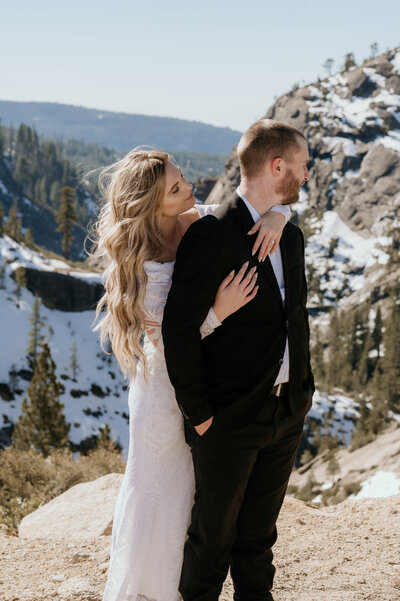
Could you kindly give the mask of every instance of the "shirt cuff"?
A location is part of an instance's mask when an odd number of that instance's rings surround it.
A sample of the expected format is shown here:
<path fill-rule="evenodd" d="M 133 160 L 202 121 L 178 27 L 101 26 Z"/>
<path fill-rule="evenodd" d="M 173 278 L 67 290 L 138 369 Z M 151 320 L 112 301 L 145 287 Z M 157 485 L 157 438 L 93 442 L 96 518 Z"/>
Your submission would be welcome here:
<path fill-rule="evenodd" d="M 210 307 L 210 309 L 206 318 L 207 324 L 211 326 L 214 330 L 215 329 L 223 324 L 220 322 L 213 309 L 213 307 Z"/>
<path fill-rule="evenodd" d="M 278 212 L 282 214 L 285 218 L 285 226 L 286 224 L 290 218 L 292 213 L 290 207 L 287 205 L 275 205 L 269 210 L 271 211 Z"/>

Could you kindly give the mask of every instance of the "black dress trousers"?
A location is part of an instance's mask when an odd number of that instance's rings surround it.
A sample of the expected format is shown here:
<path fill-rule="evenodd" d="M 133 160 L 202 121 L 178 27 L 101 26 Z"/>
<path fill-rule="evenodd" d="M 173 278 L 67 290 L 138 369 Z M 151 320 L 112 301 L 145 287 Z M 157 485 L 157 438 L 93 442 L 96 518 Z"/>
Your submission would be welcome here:
<path fill-rule="evenodd" d="M 185 547 L 182 574 L 179 589 L 185 601 L 217 601 L 229 568 L 233 580 L 235 601 L 265 601 L 271 598 L 269 591 L 272 587 L 275 569 L 272 563 L 273 554 L 271 549 L 277 538 L 276 523 L 284 497 L 303 429 L 304 418 L 291 415 L 288 397 L 268 396 L 252 424 L 233 428 L 229 418 L 229 406 L 218 411 L 211 426 L 202 437 L 192 427 L 186 424 L 186 439 L 192 451 L 195 474 L 196 490 L 191 522 Z"/>

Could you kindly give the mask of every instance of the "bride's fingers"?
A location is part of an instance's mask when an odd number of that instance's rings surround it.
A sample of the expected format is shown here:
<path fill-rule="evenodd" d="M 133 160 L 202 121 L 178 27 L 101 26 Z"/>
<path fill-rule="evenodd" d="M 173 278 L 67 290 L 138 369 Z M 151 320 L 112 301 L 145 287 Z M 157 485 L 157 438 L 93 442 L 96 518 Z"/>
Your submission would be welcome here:
<path fill-rule="evenodd" d="M 239 283 L 239 287 L 240 287 L 242 291 L 247 287 L 255 273 L 257 268 L 257 266 L 253 266 L 241 280 Z"/>
<path fill-rule="evenodd" d="M 260 261 L 264 261 L 271 252 L 275 245 L 275 240 L 272 238 L 268 239 L 268 237 L 263 243 L 262 248 L 261 248 L 258 256 L 258 260 Z"/>
<path fill-rule="evenodd" d="M 261 232 L 259 232 L 252 249 L 252 256 L 254 256 L 265 238 L 263 233 Z"/>
<path fill-rule="evenodd" d="M 252 291 L 256 283 L 258 277 L 258 273 L 256 272 L 254 272 L 251 278 L 245 287 L 244 286 L 243 292 L 246 296 Z"/>
<path fill-rule="evenodd" d="M 248 267 L 249 263 L 249 261 L 246 261 L 239 270 L 232 282 L 232 283 L 239 284 L 241 283 L 244 277 Z"/>
<path fill-rule="evenodd" d="M 280 237 L 279 235 L 275 240 L 273 245 L 269 252 L 269 254 L 273 254 L 277 249 L 279 245 Z"/>
<path fill-rule="evenodd" d="M 256 233 L 260 229 L 261 225 L 261 219 L 259 219 L 250 230 L 248 233 L 248 235 L 252 235 Z"/>
<path fill-rule="evenodd" d="M 252 300 L 256 295 L 258 291 L 259 287 L 259 285 L 255 286 L 252 292 L 247 296 L 246 296 L 244 304 L 246 304 Z"/>
<path fill-rule="evenodd" d="M 235 275 L 235 271 L 233 269 L 224 279 L 220 285 L 219 288 L 221 290 L 225 289 L 232 281 L 233 280 Z"/>
<path fill-rule="evenodd" d="M 259 261 L 264 261 L 266 257 L 270 251 L 271 248 L 274 243 L 274 241 L 275 240 L 266 238 L 267 239 L 264 239 L 260 249 L 258 257 Z"/>

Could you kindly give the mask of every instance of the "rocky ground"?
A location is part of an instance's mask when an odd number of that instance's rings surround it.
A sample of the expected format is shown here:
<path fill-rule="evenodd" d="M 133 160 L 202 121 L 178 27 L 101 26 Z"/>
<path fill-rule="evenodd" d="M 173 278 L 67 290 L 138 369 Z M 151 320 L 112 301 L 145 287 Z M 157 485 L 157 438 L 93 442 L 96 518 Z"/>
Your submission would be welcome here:
<path fill-rule="evenodd" d="M 400 495 L 382 499 L 372 499 L 346 502 L 332 507 L 320 509 L 291 498 L 287 498 L 279 522 L 279 537 L 275 549 L 275 561 L 277 568 L 274 595 L 275 601 L 394 601 L 400 598 L 400 560 L 399 551 L 400 529 Z M 20 538 L 13 535 L 3 526 L 0 530 L 0 601 L 100 601 L 107 574 L 110 542 L 110 535 L 84 541 Z M 232 583 L 227 579 L 221 597 L 222 601 L 232 600 Z"/>

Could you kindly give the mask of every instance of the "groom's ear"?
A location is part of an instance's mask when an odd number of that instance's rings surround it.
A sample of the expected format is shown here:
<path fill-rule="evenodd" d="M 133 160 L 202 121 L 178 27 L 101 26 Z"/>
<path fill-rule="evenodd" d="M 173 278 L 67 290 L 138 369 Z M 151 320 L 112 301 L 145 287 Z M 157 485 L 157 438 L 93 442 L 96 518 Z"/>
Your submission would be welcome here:
<path fill-rule="evenodd" d="M 283 159 L 280 157 L 275 157 L 271 162 L 271 172 L 273 176 L 273 177 L 278 178 L 282 175 L 284 167 L 283 163 Z"/>

